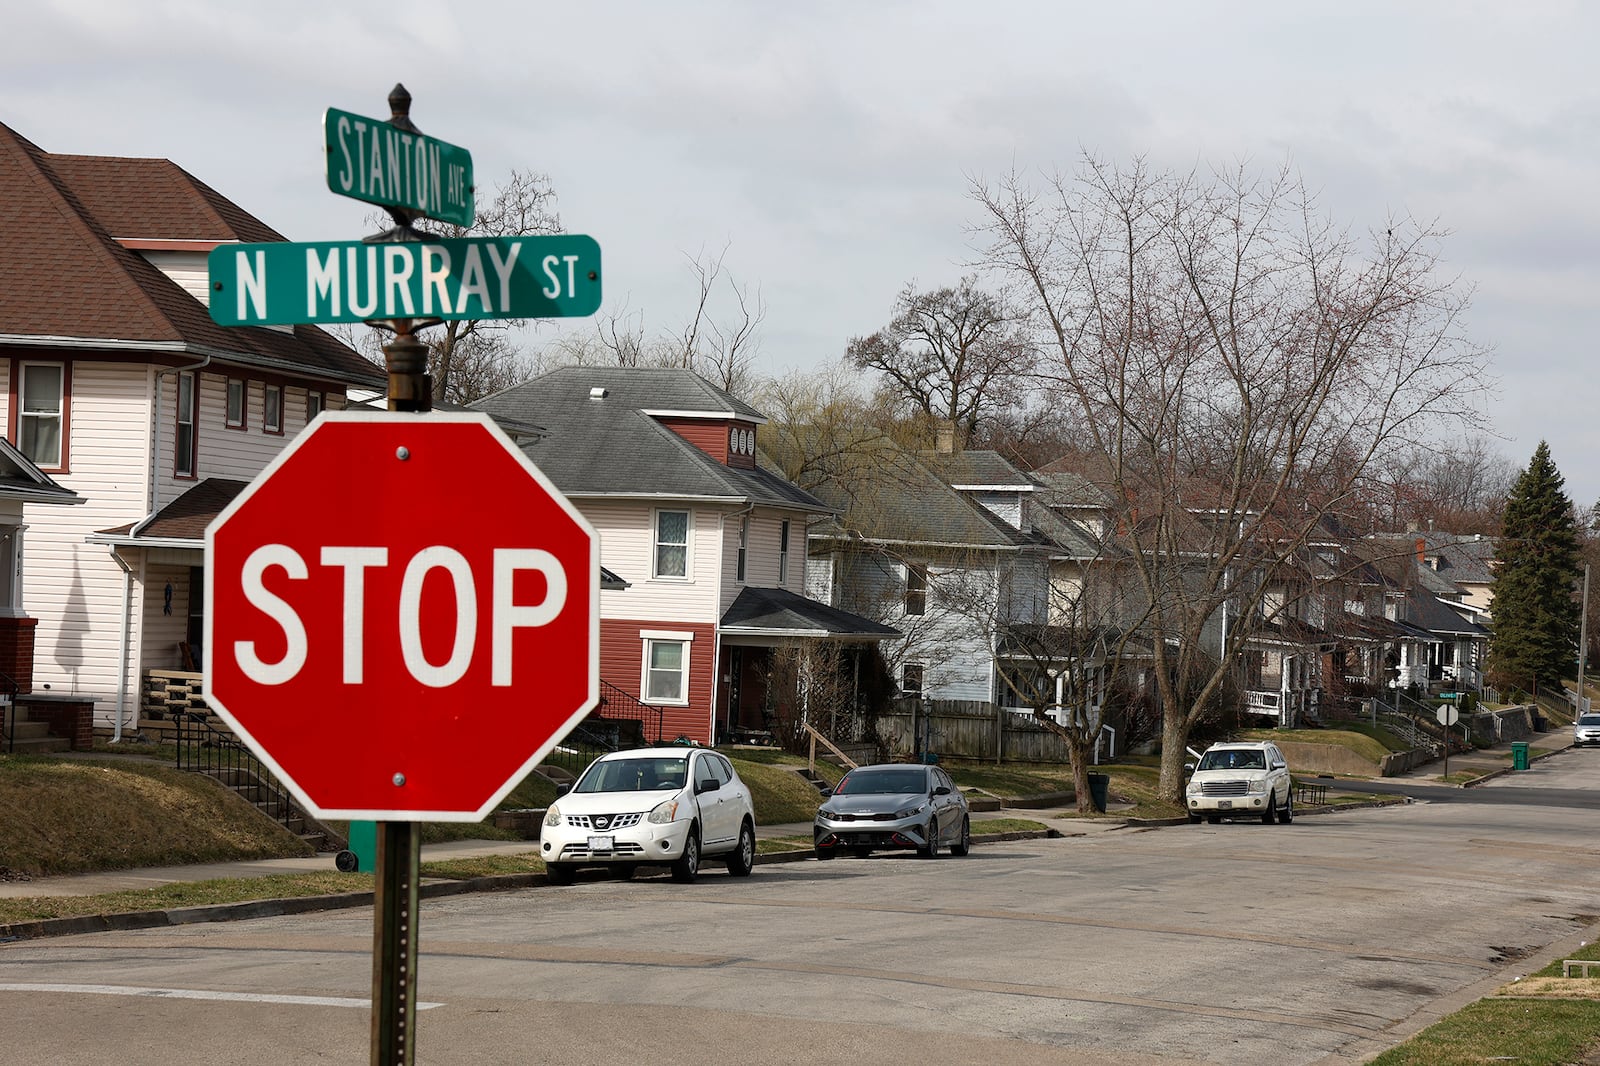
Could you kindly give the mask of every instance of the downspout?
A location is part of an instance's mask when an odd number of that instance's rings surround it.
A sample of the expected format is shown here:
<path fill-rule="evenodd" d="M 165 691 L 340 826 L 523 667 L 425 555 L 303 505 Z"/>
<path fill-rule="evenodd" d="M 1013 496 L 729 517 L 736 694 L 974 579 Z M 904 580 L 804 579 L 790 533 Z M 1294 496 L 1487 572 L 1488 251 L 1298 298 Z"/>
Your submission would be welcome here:
<path fill-rule="evenodd" d="M 124 571 L 123 622 L 120 642 L 118 691 L 113 734 L 110 743 L 115 744 L 121 740 L 127 695 L 129 659 L 131 648 L 131 611 L 133 576 L 132 571 L 114 546 L 110 552 L 112 560 Z"/>

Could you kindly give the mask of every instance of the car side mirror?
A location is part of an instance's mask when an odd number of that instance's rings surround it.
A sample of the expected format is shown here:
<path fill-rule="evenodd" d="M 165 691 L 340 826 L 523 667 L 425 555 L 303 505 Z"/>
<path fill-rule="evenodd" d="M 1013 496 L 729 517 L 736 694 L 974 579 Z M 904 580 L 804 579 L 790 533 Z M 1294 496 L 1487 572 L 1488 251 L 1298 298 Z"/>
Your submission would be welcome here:
<path fill-rule="evenodd" d="M 820 791 L 820 795 L 824 798 L 831 798 L 835 791 L 831 788 L 822 788 Z"/>
<path fill-rule="evenodd" d="M 1188 774 L 1195 772 L 1196 764 L 1191 762 L 1184 763 L 1184 772 Z"/>
<path fill-rule="evenodd" d="M 1274 762 L 1271 766 L 1271 770 L 1277 770 L 1286 769 L 1286 764 L 1279 762 Z"/>
<path fill-rule="evenodd" d="M 559 797 L 563 796 L 569 793 L 571 789 L 570 784 L 558 784 L 556 787 L 556 796 Z"/>
<path fill-rule="evenodd" d="M 947 786 L 939 785 L 933 791 L 932 796 L 938 796 L 948 795 L 952 792 Z"/>
<path fill-rule="evenodd" d="M 720 782 L 714 779 L 698 781 L 695 790 L 697 795 L 717 791 L 720 787 Z"/>

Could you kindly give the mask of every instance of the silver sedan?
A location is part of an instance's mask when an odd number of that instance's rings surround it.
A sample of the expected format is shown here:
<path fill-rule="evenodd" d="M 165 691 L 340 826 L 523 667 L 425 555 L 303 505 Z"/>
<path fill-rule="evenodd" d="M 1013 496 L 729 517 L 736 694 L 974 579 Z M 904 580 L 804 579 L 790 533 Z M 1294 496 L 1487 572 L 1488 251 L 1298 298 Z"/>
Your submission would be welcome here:
<path fill-rule="evenodd" d="M 880 849 L 914 849 L 923 858 L 933 858 L 947 845 L 954 856 L 965 856 L 970 850 L 970 819 L 967 801 L 945 771 L 936 766 L 909 764 L 881 764 L 851 769 L 817 811 L 814 827 L 815 857 L 827 861 L 846 849 L 860 858 Z"/>

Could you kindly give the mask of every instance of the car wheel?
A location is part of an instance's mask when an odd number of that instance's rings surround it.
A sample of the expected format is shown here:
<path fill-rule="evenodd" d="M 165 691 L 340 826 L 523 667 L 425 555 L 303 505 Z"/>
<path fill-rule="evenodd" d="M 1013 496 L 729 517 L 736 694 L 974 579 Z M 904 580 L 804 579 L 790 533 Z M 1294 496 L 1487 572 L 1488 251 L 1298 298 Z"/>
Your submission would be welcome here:
<path fill-rule="evenodd" d="M 1291 824 L 1293 819 L 1292 789 L 1286 794 L 1285 803 L 1278 816 L 1280 824 Z"/>
<path fill-rule="evenodd" d="M 1199 824 L 1202 820 L 1202 815 L 1191 813 L 1187 815 L 1189 823 L 1194 824 Z"/>
<path fill-rule="evenodd" d="M 833 859 L 836 854 L 835 850 L 831 848 L 814 847 L 814 854 L 816 859 L 820 861 L 825 861 Z"/>
<path fill-rule="evenodd" d="M 939 847 L 938 843 L 939 833 L 937 819 L 931 819 L 925 831 L 926 844 L 918 849 L 919 857 L 926 859 L 937 858 Z"/>
<path fill-rule="evenodd" d="M 1267 803 L 1261 814 L 1261 824 L 1270 825 L 1276 821 L 1276 794 L 1275 790 L 1269 790 Z"/>
<path fill-rule="evenodd" d="M 730 875 L 737 877 L 747 876 L 752 872 L 755 852 L 755 839 L 753 829 L 748 821 L 741 825 L 739 839 L 736 847 L 726 860 L 726 865 Z"/>
<path fill-rule="evenodd" d="M 698 875 L 700 862 L 700 846 L 697 831 L 692 827 L 685 843 L 683 854 L 672 864 L 671 875 L 673 880 L 680 883 L 693 883 Z"/>
<path fill-rule="evenodd" d="M 964 816 L 958 841 L 951 846 L 951 854 L 958 857 L 963 857 L 969 855 L 971 843 L 970 818 Z"/>
<path fill-rule="evenodd" d="M 575 869 L 571 864 L 561 863 L 546 863 L 546 878 L 551 885 L 564 886 L 573 884 Z"/>
<path fill-rule="evenodd" d="M 616 876 L 619 880 L 629 880 L 636 874 L 636 866 L 632 864 L 618 864 L 614 869 Z"/>

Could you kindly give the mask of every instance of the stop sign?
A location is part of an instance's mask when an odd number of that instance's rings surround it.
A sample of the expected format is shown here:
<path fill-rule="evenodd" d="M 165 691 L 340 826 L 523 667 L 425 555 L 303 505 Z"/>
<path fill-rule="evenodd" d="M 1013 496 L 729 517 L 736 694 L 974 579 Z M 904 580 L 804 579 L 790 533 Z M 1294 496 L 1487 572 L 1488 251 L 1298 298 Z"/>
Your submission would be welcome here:
<path fill-rule="evenodd" d="M 209 702 L 315 816 L 351 819 L 473 821 L 482 819 L 598 701 L 598 539 L 589 524 L 496 425 L 483 415 L 326 412 L 292 443 L 208 527 L 206 539 L 204 658 Z"/>

